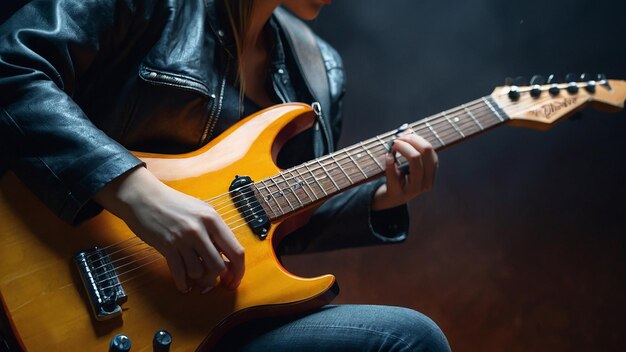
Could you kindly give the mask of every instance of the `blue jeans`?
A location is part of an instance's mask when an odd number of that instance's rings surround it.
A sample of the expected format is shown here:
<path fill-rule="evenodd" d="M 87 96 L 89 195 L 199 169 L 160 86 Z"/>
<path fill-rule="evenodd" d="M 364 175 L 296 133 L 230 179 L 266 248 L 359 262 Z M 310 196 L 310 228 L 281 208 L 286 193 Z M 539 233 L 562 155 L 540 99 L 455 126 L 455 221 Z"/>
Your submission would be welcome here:
<path fill-rule="evenodd" d="M 256 320 L 237 327 L 223 338 L 219 346 L 218 351 L 294 351 L 298 352 L 317 351 L 414 351 L 427 352 L 451 351 L 448 343 L 442 331 L 430 318 L 413 310 L 399 307 L 362 305 L 329 305 L 311 313 L 297 316 Z"/>

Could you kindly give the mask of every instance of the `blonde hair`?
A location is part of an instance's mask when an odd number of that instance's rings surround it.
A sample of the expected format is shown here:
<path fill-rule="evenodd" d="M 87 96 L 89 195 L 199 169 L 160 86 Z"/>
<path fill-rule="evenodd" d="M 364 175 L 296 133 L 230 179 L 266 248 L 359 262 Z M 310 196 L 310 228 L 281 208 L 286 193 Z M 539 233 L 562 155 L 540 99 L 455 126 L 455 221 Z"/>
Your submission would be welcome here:
<path fill-rule="evenodd" d="M 243 52 L 244 40 L 249 28 L 254 4 L 254 0 L 224 0 L 226 10 L 233 34 L 236 45 L 237 63 L 237 67 L 236 82 L 239 86 L 240 93 L 239 100 L 240 106 L 242 105 L 245 92 L 245 80 L 243 76 L 244 68 L 244 64 L 241 59 Z"/>

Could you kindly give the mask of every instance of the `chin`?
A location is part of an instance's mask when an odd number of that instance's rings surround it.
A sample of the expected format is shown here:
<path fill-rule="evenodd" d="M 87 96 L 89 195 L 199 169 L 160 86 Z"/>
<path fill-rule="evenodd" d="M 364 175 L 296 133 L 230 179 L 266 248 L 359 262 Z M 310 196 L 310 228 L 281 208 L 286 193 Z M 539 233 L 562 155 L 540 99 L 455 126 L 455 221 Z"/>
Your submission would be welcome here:
<path fill-rule="evenodd" d="M 325 4 L 326 4 L 331 2 L 327 0 L 318 0 L 316 1 L 300 1 L 296 2 L 292 1 L 286 1 L 282 4 L 288 9 L 295 15 L 301 19 L 308 21 L 316 19 L 321 11 L 321 10 Z"/>

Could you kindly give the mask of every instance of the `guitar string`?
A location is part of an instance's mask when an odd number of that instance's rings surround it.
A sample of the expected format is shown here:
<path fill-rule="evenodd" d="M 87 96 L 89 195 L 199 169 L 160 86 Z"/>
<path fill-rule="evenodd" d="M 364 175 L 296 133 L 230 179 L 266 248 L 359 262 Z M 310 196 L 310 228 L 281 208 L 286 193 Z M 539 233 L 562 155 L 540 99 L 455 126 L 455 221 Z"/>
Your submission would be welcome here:
<path fill-rule="evenodd" d="M 489 107 L 486 107 L 485 100 L 491 98 L 491 95 L 475 99 L 475 100 L 454 108 L 446 110 L 442 112 L 419 120 L 412 124 L 422 124 L 433 121 L 433 120 L 444 117 L 447 115 L 460 113 L 462 115 L 466 115 L 464 112 L 474 106 L 482 105 L 480 109 L 493 112 Z M 546 98 L 551 100 L 555 98 L 554 96 L 544 94 L 543 96 L 535 99 L 528 106 L 536 105 L 541 100 L 542 102 Z M 506 109 L 519 103 L 519 102 L 514 101 L 506 104 L 501 105 L 495 102 L 495 106 L 501 109 Z M 218 198 L 228 196 L 228 194 L 224 193 L 205 200 L 206 203 Z M 588 82 L 580 82 L 576 84 L 578 88 L 584 88 L 589 86 Z M 533 87 L 523 87 L 518 89 L 520 93 L 529 92 Z M 569 83 L 557 84 L 560 89 L 564 90 L 568 88 Z M 545 85 L 541 87 L 541 91 L 546 93 L 552 86 Z M 316 160 L 323 161 L 327 160 L 332 153 L 316 159 Z M 604 80 L 596 82 L 598 84 L 602 84 L 606 82 Z M 393 134 L 395 132 L 391 131 L 383 135 Z M 500 96 L 504 96 L 508 94 L 503 92 Z M 338 152 L 345 151 L 346 147 Z M 382 135 L 376 136 L 381 138 Z M 355 147 L 356 146 L 351 146 L 347 148 Z"/>
<path fill-rule="evenodd" d="M 416 122 L 422 123 L 429 122 L 437 118 L 443 117 L 444 113 L 446 116 L 450 113 L 460 112 L 461 110 L 465 111 L 465 109 L 484 103 L 486 99 L 491 98 L 492 94 L 488 96 L 482 97 L 457 107 L 450 109 L 444 111 L 419 120 Z M 546 96 L 544 93 L 542 97 L 537 98 L 530 103 L 530 106 L 536 105 L 539 100 L 545 98 L 554 99 L 554 96 Z M 512 103 L 501 105 L 496 102 L 496 106 L 502 109 L 508 108 L 518 103 L 519 102 L 513 101 Z M 529 86 L 527 87 L 518 87 L 520 93 L 530 92 L 533 87 Z M 575 85 L 579 88 L 585 88 L 589 86 L 589 82 L 579 82 Z M 206 203 L 218 198 L 229 195 L 225 193 L 204 200 Z M 566 90 L 570 84 L 568 83 L 557 84 L 557 87 L 561 90 Z M 547 92 L 553 85 L 542 85 L 540 89 L 542 93 Z M 606 80 L 596 81 L 595 84 L 600 85 L 606 83 Z M 509 93 L 508 92 L 499 93 L 501 98 Z M 326 159 L 327 155 L 316 160 Z"/>
<path fill-rule="evenodd" d="M 387 134 L 382 136 L 378 136 L 379 139 L 386 138 L 388 134 L 389 136 L 392 133 L 387 133 Z M 423 121 L 421 120 L 417 122 L 412 124 L 413 125 L 418 125 L 423 123 Z M 438 115 L 441 115 L 436 117 L 445 117 L 445 112 Z M 442 139 L 445 139 L 445 137 L 450 134 L 447 134 L 445 135 L 442 133 L 443 138 L 439 137 Z M 277 185 L 281 183 L 285 183 L 286 182 L 286 178 L 284 181 L 280 181 Z M 331 168 L 330 172 L 335 171 L 338 169 L 336 168 L 332 169 Z M 233 230 L 234 230 L 242 226 L 238 226 L 232 229 Z M 244 218 L 237 221 L 239 221 L 248 220 Z M 452 129 L 455 127 L 451 126 L 448 130 Z M 536 105 L 536 101 L 532 104 L 530 105 Z M 442 147 L 446 145 L 442 143 Z M 518 107 L 521 108 L 522 108 L 522 106 Z M 340 162 L 339 165 L 340 166 L 341 166 Z M 323 168 L 324 168 L 323 164 L 322 167 Z M 349 177 L 347 174 L 345 175 Z M 230 226 L 232 223 L 228 225 Z M 371 144 L 371 141 L 370 143 L 367 144 Z M 449 124 L 452 125 L 452 123 Z M 415 130 L 414 133 L 416 133 Z M 456 131 L 457 133 L 459 132 L 457 131 Z M 461 137 L 464 138 L 464 136 Z M 379 147 L 376 148 L 379 149 Z M 480 116 L 483 117 L 485 116 Z M 443 122 L 445 121 L 440 121 Z M 458 123 L 457 126 L 458 128 Z M 151 248 L 153 247 L 148 247 Z M 120 267 L 119 265 L 118 268 Z"/>
<path fill-rule="evenodd" d="M 452 134 L 461 134 L 456 129 L 451 121 L 455 120 L 448 120 L 451 118 L 453 119 L 459 115 L 464 116 L 468 115 L 464 112 L 468 109 L 467 108 L 475 105 L 482 102 L 481 109 L 473 111 L 476 117 L 481 118 L 488 116 L 493 116 L 494 111 L 490 111 L 492 108 L 487 108 L 483 98 L 479 98 L 473 102 L 466 104 L 459 108 L 448 110 L 453 112 L 443 112 L 430 117 L 430 118 L 420 120 L 411 124 L 411 128 L 413 129 L 413 133 L 420 134 L 420 130 L 425 130 L 429 127 L 424 127 L 425 120 L 433 120 L 437 118 L 440 119 L 435 123 L 444 123 L 447 127 L 443 129 L 439 130 L 439 139 L 443 140 L 447 140 L 447 137 L 451 134 L 446 131 L 453 131 Z M 307 170 L 315 181 L 318 182 L 323 179 L 328 177 L 324 176 L 320 178 L 316 178 L 314 172 L 324 169 L 325 172 L 332 172 L 338 169 L 342 172 L 345 173 L 348 178 L 350 178 L 348 174 L 343 170 L 342 166 L 341 161 L 346 161 L 346 159 L 350 159 L 347 164 L 356 164 L 351 158 L 349 147 L 339 151 L 347 155 L 338 160 L 334 157 L 332 161 L 340 167 L 329 170 L 326 170 L 325 167 L 334 164 L 332 163 L 325 163 L 327 164 L 320 163 L 321 167 L 311 169 Z M 286 183 L 290 180 L 294 180 L 293 172 L 295 168 L 286 171 L 291 176 L 288 178 L 283 176 L 283 180 L 279 180 L 275 185 L 279 191 L 281 189 L 280 185 Z M 455 121 L 457 128 L 461 128 L 465 130 L 464 126 L 468 124 L 472 125 L 477 123 L 476 122 L 472 123 L 470 119 L 464 118 L 466 119 Z M 352 151 L 358 147 L 362 147 L 367 146 L 373 143 L 378 143 L 371 138 L 370 141 L 362 142 L 361 145 L 352 146 Z M 258 215 L 263 210 L 261 206 L 257 206 L 252 210 L 259 209 L 259 211 L 254 211 L 250 216 Z M 379 135 L 377 139 L 385 139 L 389 136 L 395 134 L 392 132 L 385 133 L 387 134 Z M 249 219 L 245 217 L 244 218 L 240 218 L 236 221 L 226 225 L 231 226 L 239 222 L 246 221 Z M 312 204 L 307 202 L 306 204 L 301 201 L 297 195 L 297 194 L 294 190 L 294 196 L 298 202 L 304 205 Z M 225 214 L 239 210 L 239 208 L 234 208 L 223 214 L 221 214 L 223 218 Z M 224 218 L 225 223 L 226 222 L 234 217 L 237 217 L 237 213 L 229 218 Z M 249 191 L 244 193 L 238 196 L 246 196 L 246 194 L 254 193 L 253 191 Z M 327 158 L 323 158 L 319 161 L 326 161 L 330 159 L 328 156 Z M 130 246 L 129 247 L 135 246 L 144 242 L 140 241 L 140 242 Z M 377 153 L 380 147 L 376 147 L 377 150 L 373 150 L 374 153 Z M 466 138 L 462 133 L 460 138 Z M 536 105 L 537 101 L 535 100 L 532 105 Z M 482 112 L 487 112 L 487 115 L 482 114 Z M 282 211 L 279 203 L 277 201 L 277 204 Z M 441 143 L 443 147 L 447 144 Z M 215 199 L 219 198 L 219 196 L 216 196 Z M 463 124 L 459 122 L 463 120 Z M 311 198 L 307 193 L 307 197 Z M 505 108 L 510 107 L 508 106 L 504 107 Z M 520 108 L 526 108 L 520 106 Z M 265 186 L 267 187 L 269 192 L 269 187 Z M 286 196 L 287 200 L 288 202 L 288 197 Z M 315 193 L 312 189 L 310 190 Z M 470 136 L 474 134 L 473 132 Z M 283 190 L 286 188 L 282 188 Z M 508 104 L 513 105 L 515 104 Z M 502 109 L 504 108 L 500 107 Z"/>
<path fill-rule="evenodd" d="M 238 222 L 245 221 L 247 221 L 247 218 L 241 218 L 234 222 L 232 222 L 227 226 L 231 226 L 234 224 Z M 244 225 L 245 225 L 245 223 L 242 225 L 238 226 L 231 229 L 233 231 L 239 228 Z M 441 139 L 443 139 L 450 134 L 447 133 L 444 135 L 442 132 L 442 136 L 439 137 L 445 136 Z M 378 146 L 375 148 L 380 149 L 386 149 L 385 147 L 381 145 L 379 148 Z M 412 125 L 419 124 L 423 121 L 418 121 Z M 337 168 L 330 170 L 331 172 L 334 171 L 338 170 L 338 168 Z M 118 275 L 121 275 L 126 274 L 128 271 L 125 272 Z M 381 139 L 388 137 L 383 135 Z M 453 128 L 453 127 L 448 128 L 448 130 L 454 129 Z M 117 266 L 118 269 L 122 267 L 123 266 Z M 279 181 L 282 183 L 287 182 L 285 181 Z M 387 135 L 391 135 L 391 133 L 387 133 Z M 152 254 L 157 254 L 158 252 L 154 251 L 156 252 Z M 146 258 L 142 258 L 138 260 L 142 260 Z M 536 100 L 534 104 L 532 104 L 532 105 L 536 104 Z M 124 266 L 128 265 L 129 264 L 125 264 Z M 483 109 L 486 111 L 487 111 L 487 109 Z M 443 114 L 441 114 L 442 116 L 440 117 L 443 117 Z M 371 164 L 373 165 L 374 163 L 372 162 Z M 149 247 L 147 248 L 151 248 L 153 247 Z M 134 270 L 136 269 L 132 269 L 130 270 Z M 416 133 L 415 130 L 414 133 Z M 456 131 L 457 133 L 459 132 L 457 131 Z M 480 116 L 483 117 L 485 116 Z M 367 143 L 370 144 L 372 143 Z M 255 214 L 257 213 L 252 213 Z M 143 249 L 142 252 L 144 251 Z"/>
<path fill-rule="evenodd" d="M 242 189 L 247 186 L 242 186 L 226 193 L 221 194 L 205 200 L 203 202 L 209 203 L 214 200 L 225 198 L 220 203 L 210 204 L 218 211 L 220 211 L 216 208 L 225 203 L 235 202 L 237 201 L 236 197 L 247 196 L 254 191 L 247 191 L 234 197 L 228 197 L 234 192 Z M 469 108 L 480 104 L 484 104 L 482 98 L 479 98 L 460 107 L 448 110 L 449 111 L 455 110 L 459 111 L 462 109 Z M 423 123 L 436 118 L 440 115 L 447 114 L 447 110 L 443 112 L 417 121 Z M 100 248 L 103 250 L 118 246 L 129 240 L 128 239 Z M 364 141 L 356 146 L 349 146 L 341 151 L 349 152 L 350 151 L 345 149 L 360 147 L 365 145 L 373 143 Z M 312 173 L 315 171 L 322 170 L 324 166 L 318 167 L 317 166 L 309 171 Z M 318 160 L 322 163 L 328 159 L 326 155 Z M 88 259 L 98 254 L 94 253 L 88 256 Z M 232 210 L 238 210 L 237 208 Z"/>

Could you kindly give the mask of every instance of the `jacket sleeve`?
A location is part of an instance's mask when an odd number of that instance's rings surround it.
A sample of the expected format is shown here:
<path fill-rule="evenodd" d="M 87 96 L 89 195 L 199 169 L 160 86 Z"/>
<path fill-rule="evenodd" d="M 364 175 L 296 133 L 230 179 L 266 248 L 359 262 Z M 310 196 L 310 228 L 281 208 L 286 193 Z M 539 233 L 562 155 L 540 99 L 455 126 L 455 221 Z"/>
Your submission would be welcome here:
<path fill-rule="evenodd" d="M 0 156 L 0 169 L 10 169 L 50 208 L 65 221 L 76 222 L 101 210 L 90 198 L 105 185 L 127 171 L 141 164 L 129 151 L 106 135 L 92 123 L 73 99 L 84 80 L 97 70 L 97 62 L 103 60 L 102 52 L 114 52 L 131 30 L 138 13 L 146 16 L 151 6 L 147 4 L 139 5 L 130 1 L 85 1 L 43 0 L 30 2 L 16 12 L 0 26 L 0 148 L 4 151 Z"/>
<path fill-rule="evenodd" d="M 408 207 L 404 205 L 391 209 L 376 212 L 371 210 L 372 199 L 377 188 L 386 181 L 382 178 L 356 187 L 343 192 L 329 199 L 316 210 L 307 224 L 288 236 L 281 243 L 278 251 L 282 254 L 291 254 L 321 251 L 388 243 L 396 243 L 404 241 L 407 236 L 409 224 Z M 332 106 L 331 117 L 331 127 L 335 146 L 340 136 L 342 123 L 342 107 L 345 90 L 345 75 L 340 55 L 332 47 L 322 40 L 318 40 L 329 78 Z"/>

